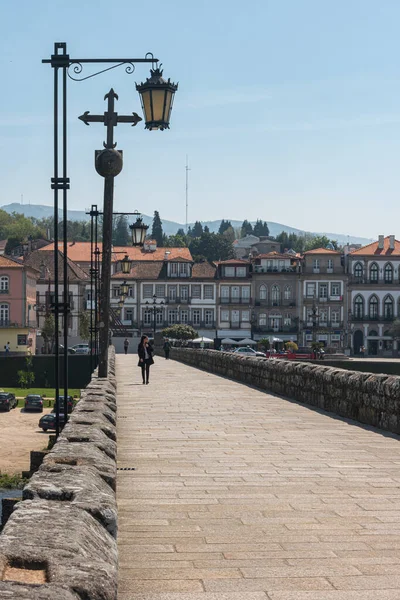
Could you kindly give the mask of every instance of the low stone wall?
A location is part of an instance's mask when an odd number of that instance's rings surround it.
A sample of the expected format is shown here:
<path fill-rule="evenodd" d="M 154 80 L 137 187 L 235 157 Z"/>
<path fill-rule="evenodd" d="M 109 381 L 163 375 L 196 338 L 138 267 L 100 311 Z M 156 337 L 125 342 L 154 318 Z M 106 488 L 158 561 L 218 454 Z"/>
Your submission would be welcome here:
<path fill-rule="evenodd" d="M 325 366 L 277 359 L 271 360 L 238 356 L 233 354 L 211 350 L 200 350 L 171 348 L 171 358 L 216 374 L 222 375 L 295 400 L 381 429 L 400 434 L 400 377 L 396 376 L 358 372 Z"/>
<path fill-rule="evenodd" d="M 115 489 L 116 485 L 116 402 L 115 351 L 110 347 L 109 358 L 109 378 L 103 379 L 93 376 L 54 447 L 46 456 L 41 466 L 23 490 L 23 501 L 18 503 L 0 536 L 0 598 L 35 600 L 117 600 L 117 513 Z"/>

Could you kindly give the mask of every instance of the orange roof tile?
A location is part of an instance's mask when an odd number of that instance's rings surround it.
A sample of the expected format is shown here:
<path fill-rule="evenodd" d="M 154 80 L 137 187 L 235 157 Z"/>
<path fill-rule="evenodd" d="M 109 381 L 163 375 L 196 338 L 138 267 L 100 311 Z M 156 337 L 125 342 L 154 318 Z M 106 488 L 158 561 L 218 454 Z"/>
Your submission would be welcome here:
<path fill-rule="evenodd" d="M 23 268 L 24 266 L 20 261 L 1 255 L 0 256 L 0 267 L 15 268 Z"/>
<path fill-rule="evenodd" d="M 390 249 L 390 236 L 386 236 L 384 239 L 384 245 L 383 249 L 378 248 L 379 244 L 378 241 L 371 243 L 349 253 L 350 256 L 358 255 L 393 256 L 400 256 L 400 241 L 394 239 L 394 249 Z"/>
<path fill-rule="evenodd" d="M 298 257 L 296 255 L 285 253 L 271 252 L 264 254 L 260 254 L 254 257 L 252 260 L 269 258 L 275 259 L 273 258 L 286 259 L 294 259 Z"/>
<path fill-rule="evenodd" d="M 304 255 L 317 254 L 325 254 L 336 255 L 340 255 L 341 253 L 340 251 L 332 250 L 325 248 L 318 248 L 305 252 L 304 251 Z"/>
<path fill-rule="evenodd" d="M 245 259 L 227 259 L 229 260 L 221 261 L 214 261 L 214 264 L 219 265 L 240 264 L 238 265 L 246 264 L 250 264 L 250 261 Z"/>
<path fill-rule="evenodd" d="M 140 261 L 154 261 L 175 260 L 179 258 L 189 261 L 193 260 L 189 248 L 158 248 L 154 251 L 144 251 L 142 248 L 129 246 L 113 246 L 112 262 L 116 262 L 122 259 L 126 253 L 131 260 Z M 91 258 L 90 255 L 91 246 L 90 242 L 68 242 L 68 258 L 79 264 L 85 262 L 90 263 Z M 52 251 L 55 245 L 51 243 L 46 246 L 39 249 L 41 251 Z M 102 253 L 102 241 L 96 245 Z M 59 249 L 63 251 L 63 243 L 59 242 Z M 170 252 L 166 258 L 165 254 L 166 252 Z"/>

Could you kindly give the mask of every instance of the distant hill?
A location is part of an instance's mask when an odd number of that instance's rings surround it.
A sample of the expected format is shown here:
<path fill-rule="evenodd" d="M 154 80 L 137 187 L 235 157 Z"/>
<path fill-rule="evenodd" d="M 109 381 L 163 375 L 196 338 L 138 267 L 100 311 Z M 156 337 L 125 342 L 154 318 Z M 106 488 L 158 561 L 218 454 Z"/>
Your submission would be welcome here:
<path fill-rule="evenodd" d="M 364 245 L 370 243 L 370 239 L 356 236 L 326 232 L 306 232 L 297 228 L 278 223 L 267 221 L 271 236 L 275 236 L 283 231 L 287 233 L 294 233 L 298 235 L 309 233 L 316 235 L 325 235 L 330 239 L 337 240 L 340 244 L 351 243 Z M 23 205 L 19 203 L 12 203 L 1 207 L 1 209 L 9 213 L 17 212 L 28 217 L 33 217 L 39 219 L 53 216 L 53 207 L 45 205 Z M 175 234 L 179 228 L 185 228 L 184 224 L 171 221 L 162 218 L 163 229 L 165 234 L 170 235 Z M 88 221 L 90 218 L 85 211 L 69 210 L 67 219 L 77 221 Z M 221 224 L 221 220 L 216 220 L 212 221 L 202 221 L 203 228 L 206 224 L 211 232 L 217 232 Z M 151 225 L 154 217 L 143 214 L 143 219 L 146 224 Z M 236 228 L 242 226 L 242 221 L 235 220 L 231 220 L 232 226 Z M 59 210 L 60 218 L 63 211 Z M 195 223 L 189 223 L 191 227 Z"/>

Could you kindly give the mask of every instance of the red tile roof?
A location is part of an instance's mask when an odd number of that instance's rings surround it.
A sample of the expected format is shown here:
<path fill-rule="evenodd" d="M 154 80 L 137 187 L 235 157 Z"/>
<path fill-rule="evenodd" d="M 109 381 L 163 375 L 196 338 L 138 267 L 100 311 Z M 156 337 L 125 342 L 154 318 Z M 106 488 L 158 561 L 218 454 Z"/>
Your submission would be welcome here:
<path fill-rule="evenodd" d="M 216 274 L 216 270 L 215 266 L 207 262 L 203 262 L 201 263 L 194 263 L 192 271 L 192 279 L 214 279 Z"/>
<path fill-rule="evenodd" d="M 1 255 L 0 256 L 0 267 L 15 268 L 23 268 L 25 265 L 21 262 L 15 259 Z"/>
<path fill-rule="evenodd" d="M 142 262 L 134 264 L 131 269 L 130 273 L 125 275 L 121 272 L 118 272 L 112 275 L 112 279 L 125 280 L 151 280 L 158 279 L 160 276 L 164 266 L 164 262 L 158 261 L 160 262 Z M 163 278 L 165 278 L 165 273 Z"/>
<path fill-rule="evenodd" d="M 315 249 L 305 252 L 304 251 L 304 255 L 320 254 L 339 255 L 342 253 L 340 251 L 332 250 L 325 248 L 317 248 L 319 249 Z"/>
<path fill-rule="evenodd" d="M 149 261 L 172 260 L 182 259 L 182 261 L 193 261 L 189 248 L 158 248 L 154 251 L 144 251 L 142 248 L 129 246 L 113 246 L 112 262 L 116 262 L 122 259 L 126 253 L 131 260 Z M 85 262 L 90 263 L 90 242 L 68 242 L 68 258 L 77 263 Z M 52 251 L 55 245 L 51 243 L 46 246 L 39 249 L 41 251 Z M 102 251 L 102 241 L 97 244 L 101 253 Z M 60 242 L 58 248 L 62 251 L 64 243 Z M 166 252 L 169 252 L 166 258 Z"/>
<path fill-rule="evenodd" d="M 349 255 L 352 256 L 362 255 L 363 256 L 367 255 L 374 256 L 400 256 L 400 241 L 394 239 L 394 249 L 390 249 L 390 236 L 386 236 L 384 239 L 384 245 L 383 249 L 379 249 L 379 242 L 377 241 L 369 244 L 351 252 Z"/>
<path fill-rule="evenodd" d="M 250 261 L 245 259 L 227 259 L 229 260 L 221 261 L 214 261 L 214 264 L 219 265 L 242 265 L 244 264 L 249 265 L 250 263 Z"/>
<path fill-rule="evenodd" d="M 273 259 L 294 259 L 298 258 L 297 256 L 293 254 L 283 253 L 273 252 L 272 252 L 264 254 L 260 254 L 254 257 L 252 260 L 257 259 L 266 259 L 264 258 Z"/>

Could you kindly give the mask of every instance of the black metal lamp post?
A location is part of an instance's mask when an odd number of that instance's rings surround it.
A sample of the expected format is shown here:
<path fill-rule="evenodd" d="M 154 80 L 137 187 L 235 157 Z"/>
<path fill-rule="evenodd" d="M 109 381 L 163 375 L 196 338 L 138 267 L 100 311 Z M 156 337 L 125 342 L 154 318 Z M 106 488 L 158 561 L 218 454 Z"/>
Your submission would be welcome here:
<path fill-rule="evenodd" d="M 124 255 L 126 256 L 120 261 L 121 266 L 121 270 L 123 274 L 129 274 L 130 272 L 132 261 L 130 260 L 128 255 Z"/>
<path fill-rule="evenodd" d="M 166 80 L 162 78 L 163 71 L 159 68 L 151 69 L 151 77 L 147 79 L 144 83 L 136 84 L 136 88 L 141 97 L 142 107 L 145 119 L 145 128 L 151 130 L 161 129 L 160 130 L 168 129 L 175 91 L 178 89 L 178 84 L 171 83 L 170 79 Z"/>
<path fill-rule="evenodd" d="M 150 307 L 150 303 L 146 300 L 147 309 L 148 311 L 152 311 L 153 313 L 153 336 L 154 342 L 155 344 L 156 332 L 156 325 L 157 327 L 156 318 L 157 314 L 162 312 L 164 306 L 164 302 L 162 300 L 158 305 L 157 300 L 157 296 L 154 294 L 153 296 L 152 307 Z"/>
<path fill-rule="evenodd" d="M 54 76 L 53 93 L 54 141 L 54 157 L 53 161 L 54 175 L 51 180 L 51 187 L 54 192 L 54 308 L 56 337 L 55 360 L 55 394 L 58 399 L 60 386 L 59 353 L 59 345 L 58 334 L 60 312 L 64 317 L 64 414 L 67 415 L 68 377 L 68 315 L 70 311 L 69 303 L 67 261 L 67 195 L 70 185 L 70 180 L 67 174 L 67 77 L 75 81 L 84 81 L 107 71 L 123 66 L 127 74 L 132 74 L 135 69 L 135 63 L 146 63 L 157 64 L 158 60 L 150 52 L 143 58 L 72 58 L 67 52 L 67 45 L 63 42 L 55 42 L 54 47 L 54 52 L 49 59 L 43 59 L 43 63 L 52 65 Z M 151 78 L 147 80 L 142 93 L 149 93 L 149 96 L 142 96 L 143 106 L 148 106 L 147 98 L 150 98 L 150 105 L 155 126 L 157 118 L 159 122 L 158 127 L 148 127 L 150 121 L 146 113 L 146 128 L 167 128 L 171 110 L 173 96 L 178 86 L 169 82 L 161 81 L 161 72 L 156 68 Z M 63 301 L 59 302 L 59 275 L 58 260 L 59 238 L 58 234 L 59 208 L 59 193 L 62 189 L 63 197 Z M 85 64 L 102 64 L 108 66 L 100 71 L 85 76 L 81 76 Z M 165 109 L 160 120 L 159 102 L 161 90 L 165 96 Z M 102 297 L 108 297 L 110 281 L 104 281 L 102 288 Z M 112 152 L 113 146 L 108 148 L 108 160 L 120 160 Z M 103 353 L 107 351 L 108 340 L 102 335 Z M 107 373 L 107 364 L 104 369 L 104 355 L 100 374 L 105 377 Z M 59 432 L 59 416 L 57 411 L 56 420 L 56 437 Z M 59 95 L 61 99 L 61 128 L 59 121 Z M 117 114 L 113 113 L 109 119 L 114 120 Z M 107 250 L 106 254 L 107 260 L 112 256 Z M 59 85 L 59 75 L 61 71 L 61 89 Z M 131 116 L 124 122 L 132 122 Z M 107 321 L 106 326 L 107 330 L 109 325 Z M 124 121 L 123 116 L 119 121 Z"/>

